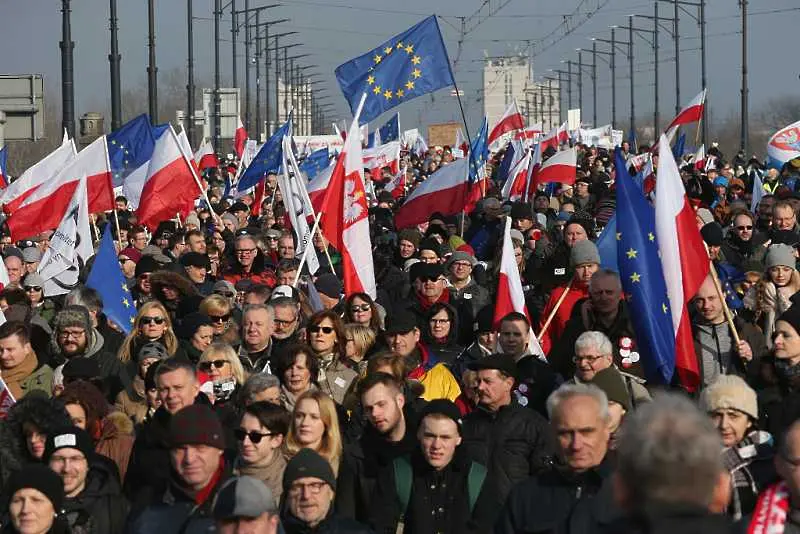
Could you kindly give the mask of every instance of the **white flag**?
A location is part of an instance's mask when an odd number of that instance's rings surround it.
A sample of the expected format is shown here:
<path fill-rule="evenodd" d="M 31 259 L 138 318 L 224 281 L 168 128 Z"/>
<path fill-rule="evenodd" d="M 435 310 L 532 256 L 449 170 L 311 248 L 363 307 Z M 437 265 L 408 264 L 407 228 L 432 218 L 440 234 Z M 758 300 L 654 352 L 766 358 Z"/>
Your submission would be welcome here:
<path fill-rule="evenodd" d="M 753 183 L 752 197 L 750 210 L 752 214 L 757 214 L 757 209 L 760 202 L 764 195 L 764 190 L 763 185 L 759 171 L 755 170 L 752 171 L 754 176 Z"/>
<path fill-rule="evenodd" d="M 296 255 L 301 257 L 306 247 L 313 247 L 311 231 L 306 218 L 315 216 L 308 194 L 304 186 L 300 184 L 297 177 L 302 176 L 299 169 L 292 150 L 290 137 L 284 135 L 283 142 L 283 162 L 282 166 L 283 172 L 278 175 L 278 183 L 283 199 L 284 206 L 289 215 L 298 243 Z M 320 266 L 314 250 L 309 250 L 306 260 L 310 273 L 315 274 Z"/>
<path fill-rule="evenodd" d="M 49 297 L 68 293 L 78 285 L 78 276 L 85 263 L 94 253 L 91 237 L 89 223 L 86 177 L 82 177 L 76 188 L 72 198 L 60 223 L 50 240 L 50 245 L 44 254 L 37 270 L 38 274 L 44 279 L 44 295 Z"/>

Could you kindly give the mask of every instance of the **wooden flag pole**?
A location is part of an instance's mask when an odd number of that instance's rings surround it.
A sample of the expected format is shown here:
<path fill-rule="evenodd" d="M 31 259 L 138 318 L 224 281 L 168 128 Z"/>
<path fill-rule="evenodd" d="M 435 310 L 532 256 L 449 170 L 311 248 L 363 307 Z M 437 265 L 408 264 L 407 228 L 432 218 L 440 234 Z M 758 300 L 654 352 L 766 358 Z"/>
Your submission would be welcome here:
<path fill-rule="evenodd" d="M 553 309 L 548 316 L 540 332 L 537 336 L 537 340 L 541 341 L 542 337 L 545 333 L 549 327 L 555 315 L 565 299 L 566 295 L 570 291 L 573 280 L 571 278 L 564 291 L 557 301 Z"/>
<path fill-rule="evenodd" d="M 723 312 L 729 327 L 731 329 L 735 344 L 738 346 L 741 340 L 733 322 L 733 316 L 728 306 L 718 275 L 714 266 L 713 261 L 709 260 L 710 273 L 714 282 L 715 288 L 722 304 Z"/>

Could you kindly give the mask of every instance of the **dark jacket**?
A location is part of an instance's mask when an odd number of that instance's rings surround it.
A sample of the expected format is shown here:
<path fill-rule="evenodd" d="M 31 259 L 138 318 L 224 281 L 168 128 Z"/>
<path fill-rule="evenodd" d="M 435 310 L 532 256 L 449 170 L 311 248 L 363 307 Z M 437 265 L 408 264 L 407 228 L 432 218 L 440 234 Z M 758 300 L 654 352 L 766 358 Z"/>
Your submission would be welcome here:
<path fill-rule="evenodd" d="M 555 454 L 555 438 L 552 430 L 544 418 L 536 412 L 513 403 L 503 407 L 496 412 L 492 412 L 481 406 L 464 418 L 462 437 L 462 446 L 469 457 L 486 466 L 495 483 L 501 502 L 516 483 L 538 473 L 551 462 Z"/>
<path fill-rule="evenodd" d="M 544 417 L 547 417 L 546 401 L 549 396 L 559 385 L 560 381 L 551 366 L 544 362 L 534 355 L 526 355 L 517 362 L 517 377 L 516 394 L 518 402 L 522 405 L 535 410 Z"/>
<path fill-rule="evenodd" d="M 767 351 L 764 335 L 759 328 L 735 316 L 733 322 L 741 340 L 746 342 L 750 345 L 753 356 L 750 361 L 746 362 L 736 354 L 734 341 L 731 336 L 732 353 L 731 358 L 732 367 L 725 374 L 735 374 L 753 384 L 759 379 L 760 359 Z M 697 331 L 698 323 L 693 320 L 692 327 L 695 353 L 697 357 L 699 374 L 702 380 L 704 373 L 703 359 L 701 353 L 702 348 L 698 338 Z"/>
<path fill-rule="evenodd" d="M 760 414 L 759 427 L 767 431 L 774 436 L 781 436 L 795 420 L 800 419 L 800 375 L 788 378 L 782 375 L 779 369 L 778 374 L 778 384 L 763 390 L 759 392 L 759 405 Z"/>
<path fill-rule="evenodd" d="M 332 513 L 313 529 L 303 522 L 292 515 L 287 511 L 281 522 L 286 534 L 374 534 L 373 530 L 366 526 L 349 518 L 342 518 Z"/>
<path fill-rule="evenodd" d="M 404 534 L 483 534 L 490 530 L 500 503 L 490 484 L 485 479 L 477 498 L 474 508 L 470 509 L 468 486 L 468 478 L 472 462 L 459 448 L 450 464 L 438 472 L 430 466 L 418 450 L 408 457 L 412 470 L 411 491 L 407 507 L 404 511 L 396 489 L 395 472 L 393 462 L 384 467 L 379 474 L 375 497 L 371 506 L 371 524 L 378 534 L 395 534 L 399 521 L 404 523 Z"/>
<path fill-rule="evenodd" d="M 731 264 L 744 271 L 754 270 L 759 271 L 763 271 L 763 264 L 768 248 L 762 245 L 768 240 L 768 236 L 754 229 L 752 237 L 749 241 L 742 241 L 734 230 L 729 231 L 721 246 L 721 250 L 726 261 Z"/>
<path fill-rule="evenodd" d="M 74 534 L 121 534 L 124 530 L 125 521 L 129 508 L 127 500 L 122 496 L 121 487 L 117 473 L 111 472 L 104 461 L 91 460 L 86 482 L 86 487 L 77 497 L 65 499 L 63 507 L 67 521 Z"/>
<path fill-rule="evenodd" d="M 135 505 L 142 504 L 142 494 L 159 487 L 164 486 L 169 476 L 170 469 L 169 446 L 169 427 L 172 415 L 162 405 L 154 412 L 153 416 L 137 427 L 136 436 L 130 457 L 127 475 L 124 484 L 124 493 Z"/>
<path fill-rule="evenodd" d="M 620 517 L 621 513 L 613 500 L 612 477 L 613 469 L 607 457 L 600 465 L 586 472 L 578 474 L 561 466 L 553 466 L 546 471 L 515 486 L 509 495 L 495 525 L 495 534 L 534 533 L 569 534 L 581 534 L 593 532 L 598 526 L 608 524 Z"/>
<path fill-rule="evenodd" d="M 484 287 L 478 284 L 473 277 L 468 284 L 461 290 L 451 287 L 453 302 L 462 302 L 470 306 L 473 317 L 485 306 L 490 303 L 490 292 Z"/>
<path fill-rule="evenodd" d="M 446 295 L 443 293 L 444 300 L 441 299 L 437 302 L 445 302 L 453 306 L 456 311 L 457 323 L 455 330 L 456 337 L 455 341 L 463 346 L 472 342 L 474 336 L 472 331 L 473 325 L 473 319 L 471 307 L 463 301 L 454 301 L 452 290 L 445 288 Z M 406 300 L 408 303 L 407 308 L 414 313 L 417 319 L 417 325 L 422 333 L 428 330 L 428 315 L 431 304 L 423 303 L 419 295 L 412 293 Z M 458 353 L 453 356 L 453 361 L 458 354 Z"/>
<path fill-rule="evenodd" d="M 728 517 L 723 515 L 713 514 L 707 510 L 693 506 L 663 504 L 638 512 L 623 517 L 609 525 L 604 525 L 595 532 L 599 534 L 728 534 L 735 532 Z"/>

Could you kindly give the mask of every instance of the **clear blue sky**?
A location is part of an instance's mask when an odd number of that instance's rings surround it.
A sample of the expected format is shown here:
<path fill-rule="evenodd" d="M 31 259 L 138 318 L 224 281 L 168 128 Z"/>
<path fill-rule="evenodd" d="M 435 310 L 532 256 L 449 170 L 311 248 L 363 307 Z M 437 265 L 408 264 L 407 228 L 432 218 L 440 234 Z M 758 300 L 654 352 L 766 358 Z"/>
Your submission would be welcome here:
<path fill-rule="evenodd" d="M 400 2 L 356 0 L 288 0 L 285 5 L 268 11 L 270 18 L 292 18 L 291 22 L 281 25 L 281 31 L 299 31 L 292 41 L 305 44 L 293 50 L 314 55 L 302 61 L 319 65 L 340 118 L 350 117 L 332 71 L 339 64 L 366 51 L 432 13 L 438 14 L 451 59 L 459 56 L 455 74 L 463 91 L 471 130 L 477 128 L 481 109 L 479 99 L 481 57 L 509 54 L 551 34 L 564 35 L 558 27 L 564 16 L 582 5 L 581 14 L 604 6 L 563 40 L 546 40 L 550 47 L 535 56 L 534 69 L 539 77 L 549 68 L 561 68 L 561 59 L 576 59 L 575 47 L 591 47 L 590 37 L 610 38 L 609 25 L 626 23 L 628 13 L 653 15 L 653 3 L 634 0 L 407 0 Z M 44 73 L 50 99 L 59 99 L 61 14 L 58 0 L 0 0 L 0 45 L 3 51 L 2 69 L 8 73 Z M 798 93 L 800 68 L 790 63 L 782 69 L 777 64 L 794 56 L 796 31 L 800 17 L 797 0 L 760 0 L 750 3 L 750 69 L 751 107 L 756 107 L 774 97 Z M 108 0 L 73 0 L 73 37 L 75 44 L 76 114 L 97 110 L 109 115 Z M 740 80 L 740 20 L 737 0 L 707 0 L 709 101 L 718 118 L 738 109 Z M 147 54 L 147 0 L 118 0 L 123 87 L 145 86 Z M 186 67 L 186 0 L 157 0 L 157 58 L 160 71 Z M 400 107 L 403 128 L 460 118 L 457 105 L 446 89 L 433 95 L 422 97 Z M 683 36 L 681 61 L 682 101 L 687 101 L 700 90 L 699 27 L 683 13 L 680 32 Z M 209 80 L 213 71 L 212 0 L 195 0 L 195 50 L 198 75 Z M 641 113 L 652 112 L 652 53 L 644 39 L 636 38 L 637 108 Z M 662 31 L 661 114 L 669 116 L 675 108 L 673 48 L 666 33 Z M 471 15 L 482 5 L 504 7 L 466 34 L 458 54 L 459 18 Z M 606 66 L 599 69 L 599 122 L 605 121 L 610 113 L 610 75 Z M 626 116 L 628 109 L 626 60 L 619 54 L 619 115 Z M 223 85 L 230 84 L 230 42 L 222 46 Z M 223 22 L 223 38 L 230 39 L 228 14 Z M 251 7 L 268 4 L 271 0 L 250 0 Z M 669 17 L 672 7 L 664 3 L 662 13 Z M 481 17 L 466 22 L 471 28 Z M 237 0 L 237 8 L 244 8 L 244 0 Z M 639 24 L 650 26 L 651 21 L 641 19 Z M 575 17 L 574 26 L 587 17 Z M 244 58 L 240 57 L 240 80 Z M 591 113 L 588 103 L 585 116 Z"/>

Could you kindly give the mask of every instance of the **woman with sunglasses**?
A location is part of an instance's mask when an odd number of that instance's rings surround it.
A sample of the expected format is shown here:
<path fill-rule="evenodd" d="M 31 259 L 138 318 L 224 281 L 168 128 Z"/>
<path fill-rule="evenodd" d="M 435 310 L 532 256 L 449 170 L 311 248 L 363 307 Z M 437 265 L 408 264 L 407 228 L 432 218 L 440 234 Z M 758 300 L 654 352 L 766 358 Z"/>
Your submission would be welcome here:
<path fill-rule="evenodd" d="M 38 273 L 30 273 L 24 277 L 22 286 L 29 301 L 32 311 L 50 324 L 55 316 L 56 312 L 56 308 L 55 303 L 44 295 L 44 280 Z"/>
<path fill-rule="evenodd" d="M 213 388 L 215 400 L 215 406 L 230 401 L 238 400 L 238 391 L 247 378 L 241 363 L 236 353 L 230 345 L 223 343 L 213 343 L 201 355 L 197 368 L 201 372 L 207 374 L 213 383 Z"/>
<path fill-rule="evenodd" d="M 436 355 L 437 360 L 449 366 L 455 362 L 457 358 L 463 351 L 464 347 L 456 342 L 458 331 L 458 320 L 456 311 L 450 304 L 439 302 L 434 304 L 429 308 L 423 331 L 423 341 L 429 350 Z"/>
<path fill-rule="evenodd" d="M 353 382 L 359 376 L 346 363 L 346 337 L 342 320 L 335 312 L 329 310 L 316 313 L 310 317 L 306 329 L 306 334 L 313 353 L 319 362 L 320 371 L 317 381 L 321 390 L 326 393 L 338 404 L 342 404 Z"/>
<path fill-rule="evenodd" d="M 353 293 L 345 299 L 344 312 L 344 322 L 355 323 L 372 328 L 375 332 L 379 336 L 383 329 L 383 322 L 377 305 L 369 295 L 365 293 Z"/>
<path fill-rule="evenodd" d="M 212 294 L 202 300 L 199 307 L 199 311 L 209 317 L 212 324 L 214 341 L 227 343 L 232 345 L 236 345 L 240 342 L 238 325 L 233 317 L 230 302 L 223 295 Z"/>
<path fill-rule="evenodd" d="M 160 342 L 167 350 L 170 357 L 178 356 L 187 358 L 185 351 L 180 348 L 178 340 L 173 330 L 171 319 L 165 307 L 159 301 L 152 301 L 144 304 L 139 310 L 130 334 L 125 338 L 118 354 L 118 358 L 124 363 L 130 365 L 129 374 L 132 378 L 137 372 L 135 366 L 134 357 L 145 343 L 156 341 Z"/>
<path fill-rule="evenodd" d="M 317 390 L 317 379 L 319 372 L 319 364 L 310 347 L 304 344 L 297 344 L 289 347 L 285 352 L 279 354 L 274 365 L 274 371 L 281 384 L 280 400 L 283 407 L 290 411 L 294 408 L 296 399 L 306 392 Z"/>
<path fill-rule="evenodd" d="M 336 406 L 329 396 L 320 390 L 307 392 L 299 397 L 293 411 L 286 440 L 286 448 L 287 456 L 291 459 L 300 449 L 309 448 L 315 451 L 329 462 L 335 474 L 337 475 L 342 455 L 342 440 Z"/>
<path fill-rule="evenodd" d="M 360 375 L 365 374 L 367 363 L 367 355 L 371 353 L 375 344 L 377 337 L 375 331 L 368 327 L 360 324 L 352 323 L 348 323 L 345 326 L 346 346 L 346 364 L 356 371 Z"/>
<path fill-rule="evenodd" d="M 283 443 L 289 427 L 290 414 L 283 408 L 267 402 L 257 402 L 247 406 L 234 433 L 238 444 L 238 454 L 234 462 L 234 473 L 238 476 L 245 475 L 260 479 L 271 491 L 277 507 L 282 493 L 282 480 L 287 461 L 283 453 Z"/>

